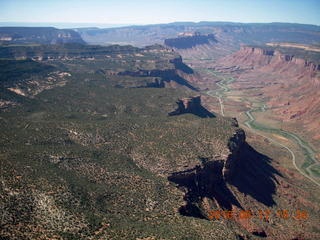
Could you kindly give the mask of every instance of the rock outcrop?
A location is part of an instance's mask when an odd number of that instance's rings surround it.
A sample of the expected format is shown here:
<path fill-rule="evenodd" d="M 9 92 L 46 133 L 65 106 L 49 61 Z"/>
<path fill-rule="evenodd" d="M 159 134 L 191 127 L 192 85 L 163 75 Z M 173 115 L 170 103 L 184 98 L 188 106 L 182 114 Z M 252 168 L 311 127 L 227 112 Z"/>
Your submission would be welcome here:
<path fill-rule="evenodd" d="M 141 77 L 150 77 L 155 78 L 154 81 L 141 85 L 142 84 L 137 83 L 135 87 L 139 88 L 142 87 L 151 87 L 162 88 L 168 86 L 172 86 L 172 82 L 179 85 L 184 86 L 192 90 L 197 90 L 195 87 L 190 84 L 187 80 L 180 76 L 179 72 L 175 69 L 167 69 L 159 70 L 161 69 L 145 70 L 141 69 L 137 71 L 126 71 L 120 72 L 119 71 L 118 76 L 122 76 Z"/>
<path fill-rule="evenodd" d="M 198 116 L 203 118 L 208 117 L 214 117 L 214 114 L 210 112 L 201 105 L 201 96 L 194 96 L 196 97 L 191 97 L 179 99 L 177 102 L 178 108 L 174 111 L 169 113 L 169 116 L 179 115 L 181 114 L 190 113 Z"/>
<path fill-rule="evenodd" d="M 146 83 L 142 84 L 137 83 L 135 87 L 139 88 L 144 87 L 154 87 L 159 88 L 168 87 L 172 87 L 177 85 L 184 86 L 192 90 L 198 90 L 190 82 L 197 77 L 193 70 L 185 64 L 183 62 L 181 56 L 177 57 L 169 60 L 168 65 L 166 68 L 161 67 L 154 69 L 139 69 L 135 71 L 130 70 L 124 71 L 117 73 L 118 76 L 125 76 L 138 77 L 153 78 L 153 80 Z"/>
<path fill-rule="evenodd" d="M 168 179 L 186 190 L 185 200 L 186 204 L 179 209 L 181 214 L 211 220 L 229 220 L 233 220 L 254 235 L 264 237 L 269 236 L 270 232 L 265 226 L 259 225 L 248 219 L 242 219 L 236 212 L 245 209 L 251 209 L 260 208 L 259 204 L 263 204 L 263 206 L 273 206 L 275 202 L 272 197 L 275 193 L 277 184 L 276 175 L 280 174 L 269 163 L 270 159 L 256 151 L 246 143 L 246 137 L 243 130 L 237 129 L 228 141 L 228 145 L 229 153 L 218 158 L 200 158 L 200 164 L 191 169 L 172 174 Z M 232 213 L 229 219 L 224 213 Z M 252 197 L 257 201 L 248 200 Z M 250 194 L 250 198 L 243 197 Z"/>
<path fill-rule="evenodd" d="M 245 131 L 238 129 L 230 139 L 228 144 L 229 154 L 221 158 L 217 159 L 199 158 L 201 164 L 194 167 L 194 168 L 172 174 L 169 178 L 169 180 L 188 189 L 188 193 L 185 198 L 188 204 L 180 209 L 183 214 L 207 218 L 211 208 L 214 209 L 220 208 L 225 209 L 232 209 L 232 206 L 241 206 L 234 196 L 231 190 L 227 187 L 227 183 L 231 180 L 236 172 L 241 170 L 240 166 L 242 161 L 240 153 L 246 151 Z M 208 205 L 207 208 L 203 206 Z"/>
<path fill-rule="evenodd" d="M 212 43 L 216 43 L 217 41 L 214 35 L 214 34 L 201 35 L 200 33 L 196 32 L 197 33 L 186 35 L 176 37 L 178 38 L 173 38 L 167 39 L 164 41 L 165 45 L 166 45 L 173 48 L 180 49 L 185 49 L 194 47 L 198 45 L 203 45 Z"/>
<path fill-rule="evenodd" d="M 232 178 L 232 176 L 236 170 L 237 160 L 239 158 L 239 154 L 245 143 L 245 133 L 243 130 L 239 130 L 235 132 L 233 136 L 229 139 L 228 146 L 230 153 L 227 157 L 225 161 L 223 166 L 222 173 L 223 179 L 227 181 L 228 180 Z"/>

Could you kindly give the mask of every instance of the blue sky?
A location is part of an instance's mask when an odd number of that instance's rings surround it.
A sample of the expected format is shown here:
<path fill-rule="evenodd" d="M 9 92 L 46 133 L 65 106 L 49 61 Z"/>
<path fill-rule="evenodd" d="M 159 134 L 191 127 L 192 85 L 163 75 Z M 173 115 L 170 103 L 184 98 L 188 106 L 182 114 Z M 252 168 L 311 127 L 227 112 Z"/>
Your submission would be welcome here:
<path fill-rule="evenodd" d="M 179 21 L 223 21 L 246 22 L 281 22 L 306 23 L 320 25 L 320 0 L 161 0 L 157 1 L 149 0 L 0 0 L 0 22 L 30 22 L 37 23 L 41 22 L 74 23 L 93 23 L 116 24 L 144 24 L 165 23 Z"/>

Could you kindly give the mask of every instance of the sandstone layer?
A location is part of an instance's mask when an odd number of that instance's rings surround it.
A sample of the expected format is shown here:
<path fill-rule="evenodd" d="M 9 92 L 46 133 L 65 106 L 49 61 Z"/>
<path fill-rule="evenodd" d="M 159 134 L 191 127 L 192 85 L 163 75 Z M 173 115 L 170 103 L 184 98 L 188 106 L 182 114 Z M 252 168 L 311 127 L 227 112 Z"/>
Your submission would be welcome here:
<path fill-rule="evenodd" d="M 320 103 L 319 93 L 320 89 L 320 65 L 315 61 L 309 60 L 293 55 L 289 55 L 279 51 L 254 47 L 244 46 L 237 52 L 219 60 L 215 67 L 217 69 L 234 74 L 237 78 L 236 82 L 232 85 L 234 89 L 245 90 L 254 89 L 261 95 L 261 99 L 266 99 L 268 107 L 272 109 L 278 118 L 286 122 L 298 124 L 308 131 L 316 141 L 320 139 L 320 131 L 319 133 L 320 123 L 319 121 L 320 115 L 319 109 Z"/>

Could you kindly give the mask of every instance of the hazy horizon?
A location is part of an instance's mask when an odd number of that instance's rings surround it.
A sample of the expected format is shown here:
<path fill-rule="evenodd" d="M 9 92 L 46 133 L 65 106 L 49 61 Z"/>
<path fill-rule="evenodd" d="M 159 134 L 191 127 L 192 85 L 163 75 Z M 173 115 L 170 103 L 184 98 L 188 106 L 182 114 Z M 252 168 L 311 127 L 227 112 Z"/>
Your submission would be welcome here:
<path fill-rule="evenodd" d="M 54 0 L 41 1 L 31 0 L 26 1 L 18 0 L 0 0 L 0 23 L 13 24 L 23 23 L 30 25 L 54 24 L 56 26 L 71 25 L 79 27 L 112 26 L 142 25 L 155 24 L 163 24 L 175 22 L 198 22 L 202 21 L 219 22 L 264 23 L 278 22 L 320 25 L 319 8 L 320 10 L 320 1 L 314 0 L 261 0 L 257 1 L 247 0 L 231 0 L 227 1 L 211 0 L 168 0 L 156 1 L 138 0 L 134 1 L 124 0 L 110 0 L 106 1 L 98 0 L 87 1 L 79 0 Z"/>
<path fill-rule="evenodd" d="M 98 23 L 86 23 L 64 22 L 66 23 L 60 22 L 0 22 L 0 27 L 46 27 L 65 28 L 95 28 L 93 27 L 102 28 L 112 28 L 117 27 L 130 26 L 134 24 L 118 24 Z"/>
<path fill-rule="evenodd" d="M 121 27 L 140 26 L 153 25 L 170 24 L 186 22 L 187 21 L 175 21 L 177 22 L 161 23 L 154 23 L 136 24 L 132 24 L 128 23 L 128 24 L 123 23 L 123 24 L 94 23 L 78 23 L 72 22 L 74 23 L 68 22 L 64 23 L 60 22 L 0 22 L 0 27 L 52 27 L 60 29 L 64 29 L 87 28 L 117 28 Z M 269 24 L 274 23 L 295 24 L 303 24 L 305 23 L 283 22 L 242 22 L 220 21 L 203 21 L 195 22 L 189 21 L 187 22 L 198 24 L 196 23 L 205 22 L 219 23 L 252 24 Z M 312 24 L 305 24 L 308 25 L 320 26 L 320 25 Z"/>

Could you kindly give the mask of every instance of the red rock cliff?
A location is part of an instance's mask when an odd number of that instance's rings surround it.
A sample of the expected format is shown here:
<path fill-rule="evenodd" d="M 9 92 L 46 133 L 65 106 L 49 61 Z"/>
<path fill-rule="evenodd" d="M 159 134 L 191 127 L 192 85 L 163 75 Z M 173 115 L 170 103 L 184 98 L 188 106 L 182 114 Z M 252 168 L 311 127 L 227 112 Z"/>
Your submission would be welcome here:
<path fill-rule="evenodd" d="M 320 140 L 320 121 L 319 123 L 320 113 L 319 109 L 320 103 L 320 65 L 311 61 L 292 55 L 288 55 L 276 50 L 269 50 L 253 47 L 243 46 L 239 51 L 234 53 L 219 60 L 217 67 L 221 70 L 230 71 L 234 73 L 238 79 L 233 85 L 237 89 L 255 88 L 261 92 L 262 96 L 267 97 L 268 101 L 268 106 L 273 108 L 278 117 L 285 121 L 294 122 L 299 124 L 306 129 L 315 140 Z"/>

